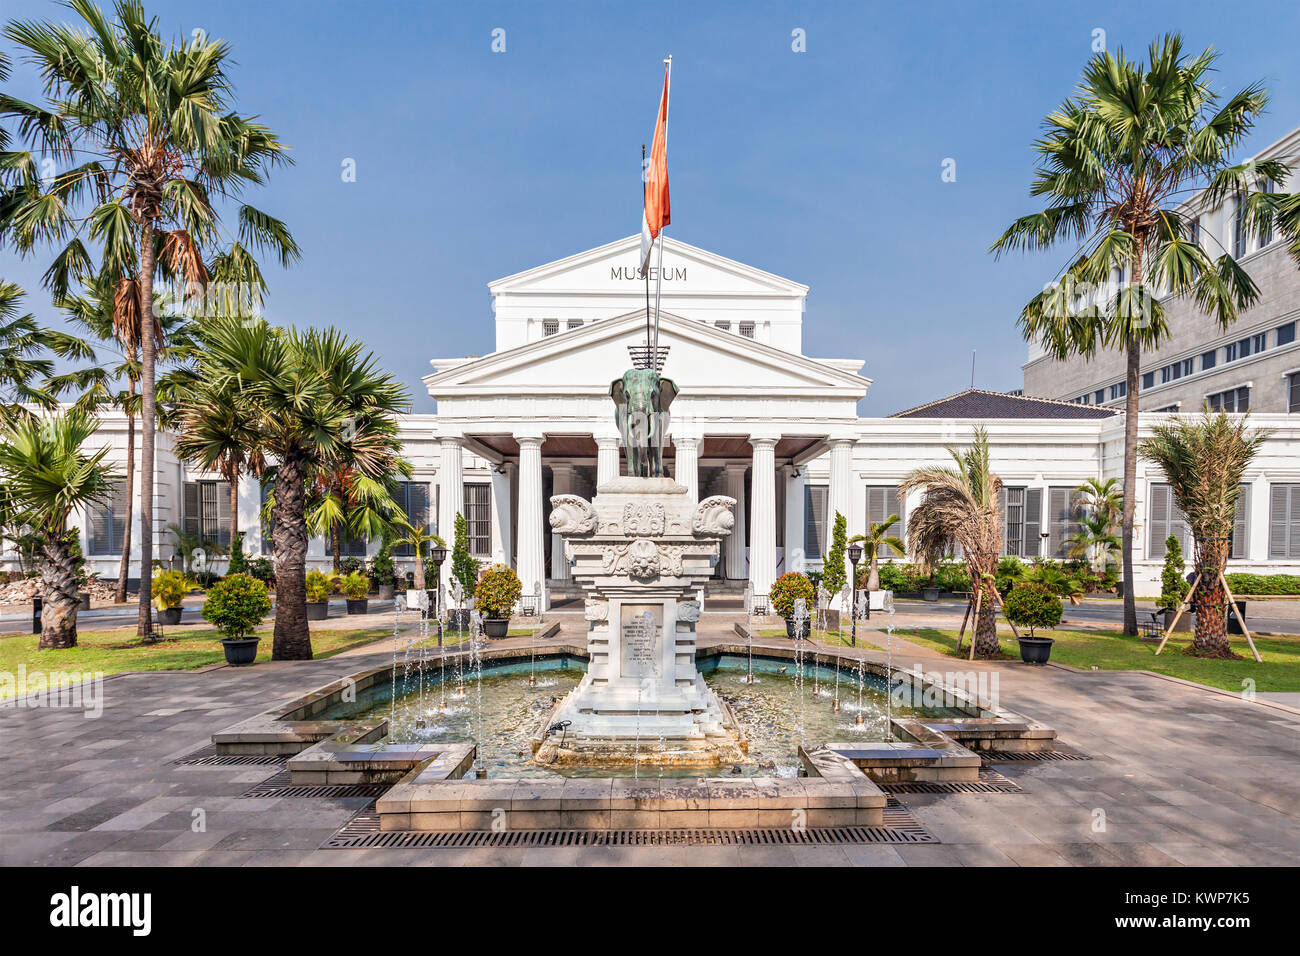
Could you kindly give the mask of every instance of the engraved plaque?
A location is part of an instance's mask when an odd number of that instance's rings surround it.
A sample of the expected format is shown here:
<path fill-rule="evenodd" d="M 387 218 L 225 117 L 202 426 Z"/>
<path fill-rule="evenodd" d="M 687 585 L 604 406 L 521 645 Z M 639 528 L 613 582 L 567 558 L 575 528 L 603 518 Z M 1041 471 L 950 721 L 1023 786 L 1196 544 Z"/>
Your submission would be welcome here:
<path fill-rule="evenodd" d="M 621 676 L 627 678 L 661 677 L 662 670 L 663 606 L 658 604 L 622 604 L 621 609 L 620 635 L 621 645 Z"/>

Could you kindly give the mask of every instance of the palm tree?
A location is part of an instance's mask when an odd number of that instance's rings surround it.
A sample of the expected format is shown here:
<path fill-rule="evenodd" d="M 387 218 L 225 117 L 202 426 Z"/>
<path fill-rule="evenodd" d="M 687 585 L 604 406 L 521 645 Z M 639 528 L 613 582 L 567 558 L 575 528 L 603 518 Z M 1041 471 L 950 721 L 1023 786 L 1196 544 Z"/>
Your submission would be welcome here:
<path fill-rule="evenodd" d="M 1209 184 L 1211 197 L 1241 187 L 1253 174 L 1278 179 L 1286 168 L 1272 161 L 1234 167 L 1228 157 L 1253 127 L 1268 98 L 1260 85 L 1248 86 L 1225 101 L 1207 85 L 1216 56 L 1210 49 L 1190 59 L 1183 54 L 1181 39 L 1174 34 L 1152 44 L 1146 64 L 1104 51 L 1089 60 L 1076 93 L 1045 119 L 1043 136 L 1033 147 L 1041 155 L 1032 194 L 1048 198 L 1044 210 L 1017 219 L 990 248 L 998 255 L 1015 250 L 1037 251 L 1066 242 L 1072 256 L 1060 279 L 1030 300 L 1018 321 L 1025 339 L 1039 342 L 1052 358 L 1090 357 L 1104 348 L 1122 351 L 1126 357 L 1125 434 L 1122 525 L 1125 633 L 1138 633 L 1133 583 L 1133 535 L 1141 358 L 1144 350 L 1157 349 L 1168 337 L 1166 301 L 1185 296 L 1226 330 L 1258 296 L 1256 285 L 1229 253 L 1217 254 L 1205 248 L 1181 197 L 1199 185 Z"/>
<path fill-rule="evenodd" d="M 904 479 L 899 490 L 900 498 L 916 490 L 922 491 L 922 500 L 909 516 L 908 535 L 915 561 L 926 571 L 943 560 L 951 551 L 954 542 L 961 547 L 975 594 L 980 594 L 980 609 L 975 625 L 974 653 L 981 658 L 993 658 L 999 654 L 996 624 L 996 602 L 995 579 L 1003 537 L 1002 516 L 999 501 L 1003 481 L 991 471 L 987 433 L 983 427 L 977 427 L 971 447 L 963 451 L 948 447 L 956 468 L 928 467 L 915 470 Z"/>
<path fill-rule="evenodd" d="M 1250 194 L 1246 199 L 1244 224 L 1263 239 L 1271 239 L 1273 230 L 1277 229 L 1288 242 L 1287 253 L 1300 264 L 1300 191 L 1287 194 L 1257 191 Z"/>
<path fill-rule="evenodd" d="M 890 515 L 881 522 L 877 523 L 867 520 L 867 533 L 856 535 L 850 539 L 849 544 L 860 543 L 863 548 L 863 557 L 867 560 L 869 571 L 865 590 L 869 592 L 879 590 L 878 560 L 883 548 L 887 548 L 897 556 L 905 556 L 906 546 L 899 536 L 888 534 L 889 530 L 901 520 L 897 513 Z"/>
<path fill-rule="evenodd" d="M 1141 455 L 1162 468 L 1177 504 L 1182 509 L 1195 542 L 1194 568 L 1201 579 L 1193 599 L 1197 607 L 1194 639 L 1190 652 L 1197 656 L 1219 658 L 1233 657 L 1226 633 L 1226 595 L 1221 576 L 1229 555 L 1237 497 L 1244 472 L 1269 434 L 1265 429 L 1248 433 L 1247 416 L 1229 416 L 1225 413 L 1211 414 L 1207 410 L 1199 420 L 1157 425 L 1139 449 Z"/>
<path fill-rule="evenodd" d="M 80 27 L 30 20 L 9 22 L 3 32 L 39 71 L 45 85 L 45 102 L 30 103 L 0 94 L 0 116 L 11 117 L 36 149 L 67 163 L 69 168 L 43 183 L 33 152 L 7 152 L 0 156 L 0 231 L 24 256 L 48 245 L 62 245 L 45 274 L 45 283 L 57 300 L 66 296 L 73 281 L 97 275 L 112 279 L 115 291 L 115 320 L 120 326 L 149 328 L 155 312 L 155 278 L 182 281 L 187 299 L 203 294 L 209 280 L 202 251 L 217 243 L 221 218 L 214 203 L 227 198 L 237 202 L 240 238 L 274 252 L 285 266 L 298 257 L 298 247 L 282 222 L 237 200 L 247 184 L 261 185 L 271 167 L 289 160 L 276 136 L 253 117 L 240 116 L 230 106 L 229 45 L 200 35 L 191 40 L 165 42 L 138 0 L 117 0 L 109 18 L 90 0 L 67 0 L 83 23 Z M 155 461 L 155 361 L 161 338 L 157 326 L 139 337 L 142 441 L 140 486 L 141 560 L 138 631 L 144 637 L 151 632 L 152 509 Z M 94 266 L 88 243 L 97 248 L 99 264 Z"/>
<path fill-rule="evenodd" d="M 40 327 L 31 314 L 20 314 L 25 293 L 16 284 L 0 280 L 0 427 L 6 427 L 31 416 L 30 404 L 49 410 L 57 405 L 57 397 L 50 383 L 54 368 L 51 352 L 66 358 L 85 359 L 89 349 L 75 337 Z"/>
<path fill-rule="evenodd" d="M 1112 477 L 1104 479 L 1090 478 L 1081 483 L 1075 490 L 1074 508 L 1078 510 L 1077 519 L 1079 530 L 1072 535 L 1067 543 L 1069 552 L 1072 557 L 1089 561 L 1095 570 L 1102 570 L 1114 561 L 1114 552 L 1121 549 L 1121 540 L 1114 532 L 1122 517 L 1122 496 L 1117 479 Z"/>
<path fill-rule="evenodd" d="M 141 399 L 137 390 L 141 376 L 140 359 L 142 327 L 137 310 L 130 310 L 123 321 L 116 313 L 114 285 L 110 278 L 93 277 L 84 281 L 80 295 L 70 295 L 56 302 L 69 319 L 111 354 L 103 364 L 92 346 L 87 346 L 92 364 L 49 378 L 49 389 L 55 394 L 73 391 L 80 393 L 73 406 L 93 414 L 105 406 L 120 409 L 127 418 L 126 446 L 124 535 L 115 596 L 116 603 L 126 602 L 135 501 L 134 497 L 136 421 L 141 409 Z M 188 337 L 182 330 L 185 322 L 184 316 L 172 314 L 155 317 L 160 346 L 158 356 L 159 362 L 187 347 Z"/>
<path fill-rule="evenodd" d="M 435 533 L 431 532 L 423 522 L 410 523 L 407 519 L 399 517 L 392 523 L 399 533 L 392 542 L 398 545 L 410 545 L 414 553 L 414 587 L 418 592 L 426 589 L 424 561 L 425 554 L 432 546 L 446 548 L 445 540 Z"/>
<path fill-rule="evenodd" d="M 76 617 L 79 603 L 77 575 L 68 532 L 69 516 L 75 511 L 109 500 L 116 477 L 104 462 L 108 448 L 87 455 L 81 447 L 98 429 L 97 419 L 74 410 L 60 416 L 44 420 L 31 418 L 8 425 L 0 442 L 0 470 L 5 476 L 7 497 L 41 539 L 44 560 L 42 564 L 43 603 L 40 649 L 75 647 L 77 638 Z"/>
<path fill-rule="evenodd" d="M 409 410 L 406 387 L 376 366 L 373 355 L 335 330 L 321 331 L 271 328 L 264 320 L 215 320 L 204 336 L 205 351 L 198 359 L 198 374 L 214 388 L 228 392 L 256 428 L 256 452 L 275 461 L 273 532 L 277 595 L 272 659 L 306 659 L 312 656 L 305 604 L 305 569 L 307 546 L 306 487 L 318 463 L 348 459 L 365 478 L 382 481 L 392 467 L 397 438 L 397 414 Z"/>
<path fill-rule="evenodd" d="M 340 570 L 344 537 L 371 539 L 382 538 L 393 529 L 393 515 L 399 511 L 394 495 L 396 482 L 399 476 L 410 474 L 410 464 L 396 457 L 397 449 L 394 445 L 391 469 L 382 480 L 369 478 L 358 470 L 352 462 L 343 459 L 328 467 L 315 468 L 309 483 L 307 510 L 308 529 L 311 534 L 328 537 L 333 555 L 334 570 Z"/>

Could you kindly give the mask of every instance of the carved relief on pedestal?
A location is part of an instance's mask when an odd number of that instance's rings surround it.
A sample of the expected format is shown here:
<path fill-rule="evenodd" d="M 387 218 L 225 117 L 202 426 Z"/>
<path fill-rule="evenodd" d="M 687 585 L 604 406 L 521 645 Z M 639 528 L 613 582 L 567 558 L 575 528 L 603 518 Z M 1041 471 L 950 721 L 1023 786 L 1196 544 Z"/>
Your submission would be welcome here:
<path fill-rule="evenodd" d="M 633 577 L 644 579 L 658 576 L 660 569 L 660 555 L 658 546 L 652 541 L 643 538 L 632 542 L 627 548 L 628 573 Z"/>
<path fill-rule="evenodd" d="M 666 518 L 664 505 L 660 503 L 630 502 L 624 505 L 622 516 L 623 534 L 629 537 L 642 536 L 662 536 L 666 529 Z"/>
<path fill-rule="evenodd" d="M 732 510 L 736 503 L 735 499 L 727 496 L 718 495 L 708 497 L 699 503 L 692 518 L 692 532 L 698 535 L 718 535 L 723 536 L 731 534 L 735 523 L 735 517 Z"/>
<path fill-rule="evenodd" d="M 595 623 L 604 623 L 608 621 L 609 613 L 609 605 L 608 601 L 587 599 L 585 603 L 584 608 L 584 616 L 585 620 Z"/>
<path fill-rule="evenodd" d="M 551 496 L 552 510 L 549 517 L 550 528 L 557 534 L 588 534 L 594 532 L 597 526 L 597 514 L 592 504 L 580 496 L 569 494 Z"/>
<path fill-rule="evenodd" d="M 699 602 L 695 601 L 684 601 L 677 604 L 677 620 L 681 622 L 686 622 L 693 623 L 699 620 L 701 613 L 701 608 Z"/>

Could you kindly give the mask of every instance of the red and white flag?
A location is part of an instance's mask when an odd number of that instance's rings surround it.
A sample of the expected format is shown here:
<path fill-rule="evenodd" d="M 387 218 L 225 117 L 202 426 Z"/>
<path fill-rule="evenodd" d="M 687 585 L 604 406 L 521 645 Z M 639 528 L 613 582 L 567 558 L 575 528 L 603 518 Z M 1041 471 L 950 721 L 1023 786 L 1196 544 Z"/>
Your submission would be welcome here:
<path fill-rule="evenodd" d="M 662 228 L 671 223 L 670 214 L 669 189 L 666 154 L 666 145 L 669 98 L 669 80 L 666 72 L 658 113 L 649 162 L 644 174 L 644 207 L 641 232 L 641 270 L 648 270 L 651 249 Z"/>

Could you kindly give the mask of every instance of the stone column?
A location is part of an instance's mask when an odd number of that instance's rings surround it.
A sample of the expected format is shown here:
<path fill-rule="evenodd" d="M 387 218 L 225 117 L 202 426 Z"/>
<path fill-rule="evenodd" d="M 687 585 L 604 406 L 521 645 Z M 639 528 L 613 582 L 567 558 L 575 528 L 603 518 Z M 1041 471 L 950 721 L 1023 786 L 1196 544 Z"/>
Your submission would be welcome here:
<path fill-rule="evenodd" d="M 442 437 L 440 443 L 438 528 L 437 533 L 446 543 L 448 555 L 441 568 L 441 584 L 444 596 L 450 597 L 451 567 L 451 551 L 454 546 L 455 516 L 464 509 L 463 478 L 463 456 L 461 439 L 456 437 Z"/>
<path fill-rule="evenodd" d="M 853 485 L 852 464 L 853 441 L 849 439 L 834 439 L 829 442 L 830 448 L 830 471 L 828 492 L 827 541 L 833 529 L 836 511 L 842 514 L 847 520 L 851 520 L 852 504 L 851 494 Z"/>
<path fill-rule="evenodd" d="M 542 498 L 543 490 L 541 455 L 542 435 L 537 435 L 516 436 L 519 446 L 519 494 L 517 514 L 517 545 L 518 551 L 517 570 L 525 594 L 535 594 L 539 583 L 541 588 L 541 610 L 547 609 L 544 555 L 544 540 L 542 524 L 543 506 Z"/>
<path fill-rule="evenodd" d="M 505 465 L 498 465 L 493 467 L 491 474 L 492 520 L 493 562 L 507 564 L 511 562 L 513 525 L 513 514 L 510 476 Z"/>
<path fill-rule="evenodd" d="M 768 595 L 775 579 L 776 543 L 775 459 L 774 450 L 778 439 L 770 437 L 754 437 L 749 440 L 753 450 L 750 511 L 750 569 L 749 578 L 756 596 Z"/>
<path fill-rule="evenodd" d="M 555 581 L 566 581 L 571 577 L 569 564 L 564 551 L 564 540 L 561 535 L 553 533 L 550 536 L 551 574 Z M 569 494 L 573 489 L 573 464 L 565 462 L 552 464 L 553 482 L 552 495 Z M 543 510 L 549 515 L 551 509 L 547 501 Z"/>
<path fill-rule="evenodd" d="M 620 467 L 620 452 L 619 439 L 615 436 L 599 436 L 595 437 L 598 450 L 596 487 L 610 480 L 619 477 Z"/>
<path fill-rule="evenodd" d="M 686 487 L 689 499 L 696 504 L 699 500 L 699 475 L 698 460 L 700 439 L 695 437 L 673 437 L 675 453 L 675 480 Z"/>
<path fill-rule="evenodd" d="M 735 522 L 733 533 L 726 538 L 726 572 L 728 580 L 744 580 L 747 576 L 746 563 L 745 516 L 746 512 L 744 475 L 747 465 L 743 462 L 734 462 L 725 465 L 726 479 L 726 495 L 735 499 L 736 503 L 734 508 Z"/>
<path fill-rule="evenodd" d="M 785 570 L 801 572 L 806 570 L 806 556 L 804 551 L 805 535 L 805 465 L 791 470 L 786 479 L 785 492 L 786 496 L 785 519 Z"/>

